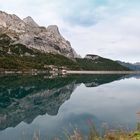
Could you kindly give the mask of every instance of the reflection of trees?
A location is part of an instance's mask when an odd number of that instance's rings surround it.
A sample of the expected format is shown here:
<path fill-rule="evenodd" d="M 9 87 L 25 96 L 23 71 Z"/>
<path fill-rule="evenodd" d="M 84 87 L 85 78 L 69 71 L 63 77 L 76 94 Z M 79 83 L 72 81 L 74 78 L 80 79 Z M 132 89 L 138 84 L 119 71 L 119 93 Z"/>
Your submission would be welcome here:
<path fill-rule="evenodd" d="M 4 129 L 8 127 L 15 126 L 21 122 L 22 121 L 26 121 L 24 122 L 31 123 L 38 115 L 42 115 L 47 113 L 50 115 L 57 115 L 60 107 L 65 101 L 69 99 L 71 95 L 74 90 L 79 84 L 83 83 L 88 87 L 92 87 L 100 85 L 106 83 L 111 82 L 120 78 L 122 76 L 116 75 L 112 75 L 114 76 L 108 75 L 103 76 L 98 75 L 80 76 L 74 75 L 72 76 L 63 77 L 59 77 L 52 79 L 44 79 L 44 76 L 5 76 L 0 78 L 1 79 L 0 88 L 0 129 Z"/>

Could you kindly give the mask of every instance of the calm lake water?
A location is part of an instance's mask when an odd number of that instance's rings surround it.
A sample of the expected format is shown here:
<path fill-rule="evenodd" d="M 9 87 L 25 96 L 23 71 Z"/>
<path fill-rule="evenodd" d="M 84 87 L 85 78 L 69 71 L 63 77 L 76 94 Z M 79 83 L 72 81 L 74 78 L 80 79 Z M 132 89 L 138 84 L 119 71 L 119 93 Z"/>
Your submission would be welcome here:
<path fill-rule="evenodd" d="M 139 117 L 137 114 L 140 110 L 140 76 L 136 75 L 132 76 L 116 75 L 87 75 L 83 76 L 73 75 L 74 76 L 60 77 L 55 78 L 44 76 L 0 76 L 0 140 L 32 140 L 35 135 L 40 135 L 41 140 L 51 139 L 55 137 L 59 137 L 61 139 L 65 139 L 64 135 L 68 132 L 71 133 L 74 129 L 78 128 L 83 134 L 87 134 L 90 126 L 94 124 L 96 126 L 97 130 L 101 132 L 103 125 L 112 129 L 119 128 L 125 128 L 131 130 L 135 129 L 137 124 L 139 121 Z"/>

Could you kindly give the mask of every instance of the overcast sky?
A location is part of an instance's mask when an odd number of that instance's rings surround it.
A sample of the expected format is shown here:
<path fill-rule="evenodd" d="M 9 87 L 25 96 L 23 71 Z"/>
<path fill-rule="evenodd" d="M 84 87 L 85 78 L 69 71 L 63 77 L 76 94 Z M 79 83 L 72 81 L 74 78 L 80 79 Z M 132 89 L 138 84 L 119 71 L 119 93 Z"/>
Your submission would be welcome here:
<path fill-rule="evenodd" d="M 51 24 L 55 24 L 59 26 L 60 31 L 66 39 L 67 39 L 71 42 L 72 46 L 81 56 L 85 56 L 87 53 L 100 55 L 104 57 L 111 58 L 115 60 L 120 60 L 132 62 L 140 61 L 140 0 L 72 0 L 13 0 L 0 0 L 0 10 L 7 12 L 11 14 L 15 14 L 22 18 L 28 16 L 32 16 L 39 25 L 47 26 Z"/>

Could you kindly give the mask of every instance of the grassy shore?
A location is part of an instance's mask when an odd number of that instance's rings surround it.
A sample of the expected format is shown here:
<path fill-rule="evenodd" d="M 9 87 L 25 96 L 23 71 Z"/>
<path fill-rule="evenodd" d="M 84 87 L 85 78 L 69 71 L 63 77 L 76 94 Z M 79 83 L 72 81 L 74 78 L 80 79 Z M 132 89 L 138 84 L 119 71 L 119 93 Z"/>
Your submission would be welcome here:
<path fill-rule="evenodd" d="M 74 131 L 73 135 L 70 136 L 66 139 L 69 140 L 86 140 L 84 139 L 91 140 L 140 140 L 140 131 L 127 132 L 125 131 L 110 131 L 106 132 L 104 136 L 100 137 L 102 136 L 100 136 L 96 133 L 94 132 L 96 131 L 90 131 L 89 135 L 87 137 L 82 135 L 80 132 L 76 131 Z"/>
<path fill-rule="evenodd" d="M 140 131 L 136 131 L 130 132 L 122 131 L 118 130 L 120 131 L 110 131 L 106 132 L 104 136 L 100 137 L 102 136 L 98 135 L 99 134 L 94 131 L 95 130 L 90 131 L 88 136 L 86 136 L 81 133 L 79 132 L 81 131 L 75 130 L 72 135 L 67 135 L 66 133 L 65 140 L 140 140 Z M 34 134 L 33 139 L 34 140 L 41 140 L 40 135 L 36 134 Z M 51 139 L 54 140 L 62 140 L 58 138 L 53 138 L 55 139 Z M 46 140 L 48 140 L 47 137 Z"/>
<path fill-rule="evenodd" d="M 69 136 L 68 140 L 140 140 L 140 124 L 138 121 L 136 130 L 130 132 L 130 131 L 123 129 L 112 130 L 107 128 L 104 128 L 104 134 L 101 136 L 96 129 L 97 128 L 93 125 L 90 126 L 90 130 L 88 136 L 81 135 L 83 134 L 79 132 L 81 131 L 77 131 L 77 130 L 73 132 L 73 135 Z"/>
<path fill-rule="evenodd" d="M 135 131 L 130 131 L 132 132 L 123 129 L 122 131 L 122 129 L 114 130 L 110 130 L 106 129 L 104 130 L 104 134 L 102 136 L 97 132 L 95 127 L 94 126 L 90 127 L 88 135 L 85 135 L 83 134 L 77 129 L 74 130 L 73 133 L 69 134 L 69 132 L 66 132 L 65 134 L 65 138 L 62 139 L 65 140 L 63 139 L 68 140 L 140 140 L 140 123 L 138 123 L 137 128 Z M 34 135 L 33 140 L 41 140 L 39 133 L 34 133 Z M 52 139 L 53 140 L 61 140 L 61 138 L 54 137 L 56 138 Z M 48 140 L 47 138 L 46 140 Z"/>

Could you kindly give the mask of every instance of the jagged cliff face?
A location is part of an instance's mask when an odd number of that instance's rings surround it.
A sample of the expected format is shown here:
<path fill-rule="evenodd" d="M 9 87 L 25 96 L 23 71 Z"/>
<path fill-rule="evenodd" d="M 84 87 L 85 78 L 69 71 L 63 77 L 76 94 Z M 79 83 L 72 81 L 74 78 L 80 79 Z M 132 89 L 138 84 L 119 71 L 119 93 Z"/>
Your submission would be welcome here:
<path fill-rule="evenodd" d="M 78 56 L 71 46 L 70 42 L 64 39 L 64 38 L 60 33 L 58 27 L 55 25 L 51 25 L 48 27 L 42 27 L 37 24 L 31 17 L 28 17 L 22 20 L 18 17 L 15 15 L 11 15 L 4 12 L 0 11 L 0 32 L 3 33 L 7 34 L 9 36 L 13 39 L 13 43 L 20 43 L 32 49 L 33 48 L 38 50 L 42 52 L 49 53 L 56 53 L 61 54 L 65 56 L 70 58 L 74 58 Z"/>

